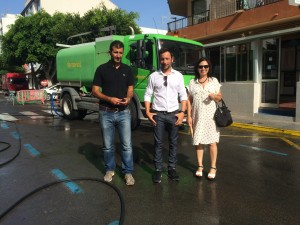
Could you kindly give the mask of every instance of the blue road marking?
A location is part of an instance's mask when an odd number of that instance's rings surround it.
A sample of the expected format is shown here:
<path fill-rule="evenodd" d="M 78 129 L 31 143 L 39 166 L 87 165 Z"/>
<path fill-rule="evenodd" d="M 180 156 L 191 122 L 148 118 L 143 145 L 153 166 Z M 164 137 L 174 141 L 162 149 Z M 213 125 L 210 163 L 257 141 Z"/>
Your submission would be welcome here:
<path fill-rule="evenodd" d="M 20 134 L 19 136 L 18 132 L 11 132 L 11 135 L 16 139 L 20 139 Z"/>
<path fill-rule="evenodd" d="M 261 151 L 270 153 L 278 155 L 287 156 L 288 154 L 275 151 L 265 149 L 252 146 L 242 145 L 239 146 L 243 147 L 250 148 L 257 151 Z"/>
<path fill-rule="evenodd" d="M 108 224 L 109 225 L 119 225 L 119 221 L 114 221 Z"/>
<path fill-rule="evenodd" d="M 82 193 L 83 193 L 83 189 L 79 187 L 76 183 L 72 182 L 64 182 L 64 185 L 73 193 L 77 193 L 75 194 Z M 51 172 L 55 177 L 61 180 L 65 179 L 69 179 L 68 178 L 61 170 L 57 169 L 53 169 Z"/>
<path fill-rule="evenodd" d="M 4 129 L 8 129 L 9 127 L 7 123 L 3 122 L 2 124 L 1 122 L 1 127 Z"/>
<path fill-rule="evenodd" d="M 35 156 L 39 156 L 40 154 L 41 153 L 32 146 L 33 145 L 28 144 L 24 144 L 24 147 L 28 150 L 31 155 Z"/>

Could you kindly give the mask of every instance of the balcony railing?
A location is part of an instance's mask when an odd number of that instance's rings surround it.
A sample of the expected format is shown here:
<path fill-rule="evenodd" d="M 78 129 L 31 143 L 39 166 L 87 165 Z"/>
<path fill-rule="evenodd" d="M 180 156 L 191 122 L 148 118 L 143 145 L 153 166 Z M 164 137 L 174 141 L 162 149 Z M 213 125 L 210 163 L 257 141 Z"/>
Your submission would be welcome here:
<path fill-rule="evenodd" d="M 203 23 L 212 20 L 232 15 L 236 13 L 237 12 L 251 9 L 260 7 L 278 2 L 283 0 L 238 0 L 227 3 L 224 0 L 221 5 L 217 1 L 219 0 L 216 0 L 214 5 L 214 1 L 211 1 L 210 10 L 204 11 L 198 14 L 193 15 L 189 17 L 178 19 L 176 19 L 176 16 L 174 21 L 168 23 L 168 30 L 169 32 L 173 32 L 180 29 L 197 24 Z"/>

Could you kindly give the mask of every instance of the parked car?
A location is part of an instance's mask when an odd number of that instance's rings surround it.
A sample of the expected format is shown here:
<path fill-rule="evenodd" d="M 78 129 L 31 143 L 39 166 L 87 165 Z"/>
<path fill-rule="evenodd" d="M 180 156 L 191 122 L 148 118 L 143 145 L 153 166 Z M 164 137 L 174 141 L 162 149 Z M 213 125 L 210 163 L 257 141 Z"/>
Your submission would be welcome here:
<path fill-rule="evenodd" d="M 53 98 L 54 99 L 58 99 L 58 97 L 61 91 L 61 86 L 58 84 L 54 84 L 56 85 L 53 85 L 42 89 L 45 90 L 47 93 L 47 100 L 51 100 L 51 94 Z"/>

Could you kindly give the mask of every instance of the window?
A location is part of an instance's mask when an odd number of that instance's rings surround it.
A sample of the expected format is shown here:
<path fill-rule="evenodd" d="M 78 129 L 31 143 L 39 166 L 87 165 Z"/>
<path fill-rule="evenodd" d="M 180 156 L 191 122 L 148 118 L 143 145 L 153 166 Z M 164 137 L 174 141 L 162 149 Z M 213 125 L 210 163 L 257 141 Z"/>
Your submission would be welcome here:
<path fill-rule="evenodd" d="M 205 22 L 209 20 L 209 4 L 210 0 L 196 0 L 194 1 L 193 2 L 192 8 L 193 12 L 193 24 L 197 24 L 203 22 Z"/>
<path fill-rule="evenodd" d="M 194 66 L 197 61 L 202 55 L 202 47 L 182 42 L 174 41 L 169 40 L 159 39 L 159 50 L 163 48 L 168 48 L 173 53 L 174 57 L 174 61 L 172 67 L 177 70 L 184 74 L 188 74 L 193 75 L 194 73 Z"/>
<path fill-rule="evenodd" d="M 209 49 L 209 51 L 207 52 L 207 56 L 210 60 L 212 65 L 212 75 L 218 79 L 220 81 L 224 81 L 224 80 L 223 76 L 220 75 L 224 74 L 221 70 L 221 62 L 220 55 L 221 57 L 220 50 L 221 52 L 221 47 L 216 47 Z"/>
<path fill-rule="evenodd" d="M 209 59 L 211 60 L 213 68 L 213 76 L 217 77 L 221 82 L 232 81 L 253 81 L 253 54 L 250 43 L 243 43 L 237 45 L 216 47 L 208 49 L 206 53 Z"/>
<path fill-rule="evenodd" d="M 39 11 L 40 11 L 41 7 L 40 4 L 40 0 L 37 0 L 36 5 L 36 10 Z"/>
<path fill-rule="evenodd" d="M 194 1 L 193 2 L 193 15 L 201 14 L 203 12 L 207 10 L 208 10 L 208 4 L 207 0 L 196 0 Z"/>
<path fill-rule="evenodd" d="M 263 54 L 262 63 L 262 79 L 277 79 L 278 77 L 278 66 L 279 46 L 279 40 L 276 38 L 270 38 L 272 39 L 267 39 L 263 40 L 262 49 Z"/>

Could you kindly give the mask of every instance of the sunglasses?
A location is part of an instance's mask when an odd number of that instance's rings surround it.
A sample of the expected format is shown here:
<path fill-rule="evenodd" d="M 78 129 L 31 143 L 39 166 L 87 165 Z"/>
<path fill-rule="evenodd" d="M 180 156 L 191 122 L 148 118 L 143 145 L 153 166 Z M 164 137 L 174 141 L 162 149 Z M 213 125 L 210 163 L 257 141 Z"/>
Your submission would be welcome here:
<path fill-rule="evenodd" d="M 209 67 L 209 65 L 199 65 L 198 68 L 200 69 L 204 69 L 202 68 L 208 69 Z"/>
<path fill-rule="evenodd" d="M 166 86 L 168 85 L 167 80 L 167 76 L 165 76 L 163 77 L 164 81 L 163 85 Z"/>

